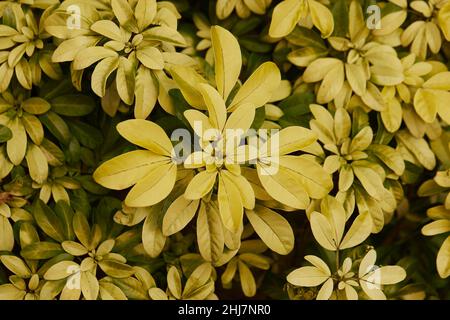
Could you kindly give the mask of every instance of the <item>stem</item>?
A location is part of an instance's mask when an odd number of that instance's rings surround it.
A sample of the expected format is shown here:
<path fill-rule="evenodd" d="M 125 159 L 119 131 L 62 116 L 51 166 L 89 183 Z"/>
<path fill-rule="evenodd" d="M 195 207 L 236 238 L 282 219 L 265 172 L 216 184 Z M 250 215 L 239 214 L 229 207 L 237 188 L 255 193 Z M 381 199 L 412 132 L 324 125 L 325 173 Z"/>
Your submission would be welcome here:
<path fill-rule="evenodd" d="M 335 254 L 336 268 L 336 273 L 339 269 L 340 264 L 339 255 L 339 250 L 336 250 Z"/>
<path fill-rule="evenodd" d="M 339 250 L 338 248 L 335 252 L 336 271 L 337 280 L 334 288 L 334 290 L 337 298 L 339 296 L 339 292 L 337 284 L 339 283 L 339 278 L 338 272 L 340 264 L 339 257 Z"/>

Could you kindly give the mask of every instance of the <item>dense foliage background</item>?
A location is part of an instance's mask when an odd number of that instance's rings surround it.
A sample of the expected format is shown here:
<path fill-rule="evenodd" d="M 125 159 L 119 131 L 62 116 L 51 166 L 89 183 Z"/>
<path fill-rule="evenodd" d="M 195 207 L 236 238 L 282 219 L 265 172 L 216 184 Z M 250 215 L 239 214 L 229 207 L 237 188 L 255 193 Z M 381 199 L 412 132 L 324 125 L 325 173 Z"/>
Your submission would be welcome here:
<path fill-rule="evenodd" d="M 447 127 L 450 122 L 450 0 L 407 1 L 311 0 L 163 0 L 2 0 L 0 8 L 0 299 L 387 299 L 450 299 L 450 134 Z M 282 147 L 276 155 L 281 168 L 275 176 L 262 174 L 276 154 L 258 156 L 255 163 L 225 163 L 203 143 L 213 140 L 221 143 L 225 129 L 275 129 Z M 204 161 L 195 164 L 190 157 L 174 163 L 172 133 L 181 127 L 193 134 L 195 120 L 221 133 L 211 139 L 200 138 Z"/>

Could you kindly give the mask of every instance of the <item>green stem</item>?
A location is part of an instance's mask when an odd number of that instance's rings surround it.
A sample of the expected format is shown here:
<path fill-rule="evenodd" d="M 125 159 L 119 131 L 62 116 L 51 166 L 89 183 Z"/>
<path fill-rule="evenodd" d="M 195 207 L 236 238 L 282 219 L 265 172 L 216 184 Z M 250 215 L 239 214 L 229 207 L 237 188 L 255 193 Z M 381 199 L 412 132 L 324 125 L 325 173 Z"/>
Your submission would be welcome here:
<path fill-rule="evenodd" d="M 339 250 L 336 250 L 335 254 L 336 268 L 336 273 L 339 269 L 340 264 L 339 255 Z"/>

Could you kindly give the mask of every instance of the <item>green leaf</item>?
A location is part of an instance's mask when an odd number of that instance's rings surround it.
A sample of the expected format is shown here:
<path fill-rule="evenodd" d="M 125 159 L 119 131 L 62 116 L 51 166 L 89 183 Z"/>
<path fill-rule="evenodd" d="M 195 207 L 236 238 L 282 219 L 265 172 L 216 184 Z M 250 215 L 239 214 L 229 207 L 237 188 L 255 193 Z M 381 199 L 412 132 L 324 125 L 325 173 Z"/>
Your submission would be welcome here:
<path fill-rule="evenodd" d="M 35 220 L 41 229 L 49 236 L 55 240 L 61 242 L 66 240 L 63 227 L 61 222 L 52 209 L 49 207 L 42 201 L 39 199 L 35 201 L 33 213 Z"/>
<path fill-rule="evenodd" d="M 60 244 L 52 242 L 38 242 L 27 245 L 23 248 L 20 253 L 23 257 L 27 259 L 34 260 L 48 259 L 56 256 L 61 253 L 64 253 L 64 251 L 60 245 Z"/>
<path fill-rule="evenodd" d="M 0 124 L 0 143 L 3 143 L 11 139 L 12 137 L 12 132 L 9 128 L 5 126 Z"/>
<path fill-rule="evenodd" d="M 39 117 L 39 118 L 46 128 L 63 144 L 68 145 L 71 139 L 71 134 L 67 125 L 64 121 L 59 115 L 51 111 Z"/>
<path fill-rule="evenodd" d="M 72 94 L 74 95 L 66 95 L 57 97 L 51 100 L 50 101 L 53 111 L 61 115 L 66 116 L 82 116 L 86 115 L 90 113 L 94 110 L 95 106 L 95 101 L 91 97 L 84 95 Z"/>

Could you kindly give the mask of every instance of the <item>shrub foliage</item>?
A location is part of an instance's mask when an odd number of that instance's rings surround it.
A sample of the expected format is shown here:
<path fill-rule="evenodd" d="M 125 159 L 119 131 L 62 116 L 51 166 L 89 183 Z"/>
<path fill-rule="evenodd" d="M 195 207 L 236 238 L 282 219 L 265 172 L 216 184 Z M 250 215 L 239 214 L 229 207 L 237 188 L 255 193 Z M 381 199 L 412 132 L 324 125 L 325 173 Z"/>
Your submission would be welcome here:
<path fill-rule="evenodd" d="M 450 130 L 450 0 L 167 0 L 9 0 L 0 2 L 0 299 L 86 300 L 259 298 L 266 299 L 450 299 Z"/>

